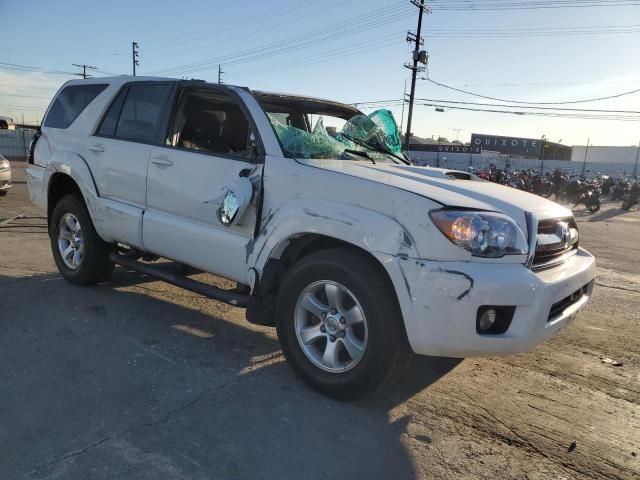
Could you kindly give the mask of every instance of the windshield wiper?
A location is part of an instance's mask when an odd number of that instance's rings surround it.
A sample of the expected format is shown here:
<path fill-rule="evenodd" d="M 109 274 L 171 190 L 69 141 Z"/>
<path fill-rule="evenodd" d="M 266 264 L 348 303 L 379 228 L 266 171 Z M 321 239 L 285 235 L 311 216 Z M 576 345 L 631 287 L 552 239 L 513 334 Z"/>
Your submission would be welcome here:
<path fill-rule="evenodd" d="M 374 164 L 376 164 L 375 160 L 366 152 L 365 151 L 361 151 L 350 149 L 345 149 L 344 152 L 350 154 L 360 156 L 368 159 Z"/>
<path fill-rule="evenodd" d="M 359 139 L 347 134 L 341 132 L 340 135 L 357 144 L 364 147 L 368 148 L 377 152 L 382 153 L 393 156 L 393 157 L 402 161 L 402 163 L 407 164 L 407 161 L 390 150 L 384 147 L 378 143 L 374 143 Z"/>

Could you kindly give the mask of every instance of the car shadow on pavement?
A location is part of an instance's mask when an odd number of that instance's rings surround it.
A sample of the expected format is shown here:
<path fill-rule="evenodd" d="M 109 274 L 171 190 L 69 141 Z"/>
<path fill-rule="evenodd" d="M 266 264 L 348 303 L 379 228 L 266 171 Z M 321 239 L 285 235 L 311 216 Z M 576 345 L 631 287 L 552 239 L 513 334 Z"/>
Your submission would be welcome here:
<path fill-rule="evenodd" d="M 357 403 L 336 402 L 309 390 L 285 363 L 272 328 L 251 326 L 243 320 L 244 312 L 161 283 L 139 290 L 135 285 L 149 281 L 144 276 L 118 268 L 116 282 L 88 288 L 72 286 L 55 273 L 15 278 L 0 275 L 5 300 L 0 325 L 0 468 L 6 478 L 52 478 L 229 479 L 414 478 L 414 463 L 402 442 L 410 417 L 391 421 L 389 411 L 444 376 L 458 364 L 459 360 L 418 357 L 409 374 L 395 388 Z"/>

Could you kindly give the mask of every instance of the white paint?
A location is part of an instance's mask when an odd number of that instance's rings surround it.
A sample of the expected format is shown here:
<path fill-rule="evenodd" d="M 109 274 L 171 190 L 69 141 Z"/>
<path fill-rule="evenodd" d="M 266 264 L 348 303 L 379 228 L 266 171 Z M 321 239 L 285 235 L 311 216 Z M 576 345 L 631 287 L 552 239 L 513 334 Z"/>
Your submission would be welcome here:
<path fill-rule="evenodd" d="M 410 343 L 415 353 L 450 356 L 497 355 L 527 350 L 570 322 L 587 301 L 591 293 L 552 322 L 546 322 L 551 305 L 594 280 L 595 259 L 583 250 L 559 267 L 536 273 L 526 267 L 527 255 L 513 255 L 495 259 L 478 258 L 450 242 L 430 221 L 429 211 L 443 206 L 498 211 L 510 216 L 527 232 L 526 211 L 532 216 L 534 230 L 539 220 L 572 215 L 568 209 L 539 197 L 477 179 L 457 180 L 447 177 L 447 170 L 359 161 L 331 160 L 295 160 L 284 157 L 268 118 L 249 91 L 227 86 L 240 97 L 253 119 L 265 153 L 264 165 L 217 155 L 91 136 L 116 91 L 132 77 L 82 80 L 110 84 L 67 130 L 45 128 L 35 150 L 36 164 L 27 171 L 32 202 L 46 210 L 47 187 L 52 174 L 65 171 L 79 185 L 98 233 L 106 240 L 127 243 L 253 287 L 269 258 L 278 258 L 292 239 L 307 234 L 325 235 L 367 250 L 387 271 L 397 296 Z M 233 226 L 222 226 L 216 212 L 225 193 L 236 184 L 241 170 L 249 169 L 254 191 L 252 203 Z M 510 329 L 504 335 L 480 336 L 475 331 L 476 312 L 481 305 L 512 305 L 518 307 Z M 257 199 L 263 200 L 259 231 L 256 236 Z M 98 143 L 105 151 L 97 152 L 87 148 Z M 160 157 L 165 164 L 152 161 Z"/>

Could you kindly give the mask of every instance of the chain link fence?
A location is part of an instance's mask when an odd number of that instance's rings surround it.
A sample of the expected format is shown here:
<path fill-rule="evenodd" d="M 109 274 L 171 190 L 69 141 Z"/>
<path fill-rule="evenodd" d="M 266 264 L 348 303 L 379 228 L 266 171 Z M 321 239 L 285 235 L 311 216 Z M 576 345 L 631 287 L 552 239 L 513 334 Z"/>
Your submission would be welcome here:
<path fill-rule="evenodd" d="M 28 157 L 28 152 L 30 143 L 36 131 L 37 130 L 18 128 L 14 130 L 0 130 L 0 154 L 11 161 L 27 161 Z"/>
<path fill-rule="evenodd" d="M 498 169 L 515 170 L 526 170 L 531 169 L 539 173 L 552 173 L 556 168 L 569 175 L 579 175 L 594 176 L 602 174 L 614 177 L 625 176 L 635 176 L 638 172 L 638 165 L 631 163 L 585 162 L 512 158 L 501 156 L 490 156 L 478 154 L 461 153 L 410 151 L 408 155 L 415 164 L 419 165 L 469 171 L 469 166 L 478 171 L 487 170 L 493 163 Z"/>

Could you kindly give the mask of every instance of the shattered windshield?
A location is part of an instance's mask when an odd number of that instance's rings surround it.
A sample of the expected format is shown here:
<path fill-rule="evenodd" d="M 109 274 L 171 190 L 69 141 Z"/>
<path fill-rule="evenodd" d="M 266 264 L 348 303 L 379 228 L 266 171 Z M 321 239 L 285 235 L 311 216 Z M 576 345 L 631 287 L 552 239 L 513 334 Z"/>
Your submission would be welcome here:
<path fill-rule="evenodd" d="M 351 106 L 312 99 L 271 94 L 256 94 L 257 98 L 265 110 L 286 156 L 292 158 L 360 160 L 375 162 L 407 162 L 401 153 L 401 142 L 396 121 L 389 110 L 381 109 L 366 116 Z"/>

